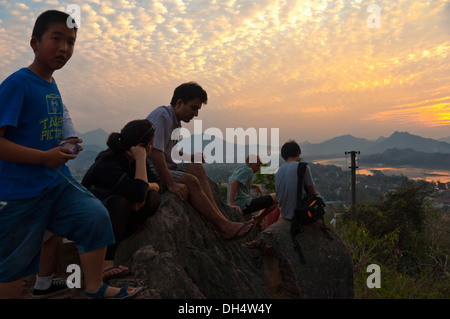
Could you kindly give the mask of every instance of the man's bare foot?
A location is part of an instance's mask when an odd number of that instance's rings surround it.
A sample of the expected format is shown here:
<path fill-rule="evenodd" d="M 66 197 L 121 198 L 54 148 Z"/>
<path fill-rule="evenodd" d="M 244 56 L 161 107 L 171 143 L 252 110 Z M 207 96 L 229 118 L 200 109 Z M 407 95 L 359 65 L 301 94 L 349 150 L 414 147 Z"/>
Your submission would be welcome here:
<path fill-rule="evenodd" d="M 236 223 L 238 222 L 231 222 L 227 228 L 227 230 L 223 231 L 222 235 L 224 239 L 236 239 L 248 233 L 252 228 L 254 224 L 254 220 L 249 220 L 251 221 L 240 223 L 242 222 Z"/>

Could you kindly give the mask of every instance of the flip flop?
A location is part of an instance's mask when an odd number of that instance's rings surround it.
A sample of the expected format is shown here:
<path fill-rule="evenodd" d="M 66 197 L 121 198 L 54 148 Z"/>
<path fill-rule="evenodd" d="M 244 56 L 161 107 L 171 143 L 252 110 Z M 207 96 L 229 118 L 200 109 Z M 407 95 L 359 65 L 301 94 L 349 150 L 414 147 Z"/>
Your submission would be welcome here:
<path fill-rule="evenodd" d="M 235 234 L 235 235 L 231 237 L 226 239 L 228 241 L 236 240 L 240 238 L 241 238 L 246 235 L 252 230 L 256 223 L 254 222 L 252 223 L 252 227 L 246 232 L 240 235 L 239 234 L 248 224 L 252 222 L 253 221 L 248 221 L 244 223 L 243 226 L 241 226 Z"/>
<path fill-rule="evenodd" d="M 106 282 L 115 278 L 119 278 L 128 274 L 132 272 L 128 269 L 129 270 L 123 270 L 119 267 L 122 265 L 115 265 L 105 270 L 104 269 L 103 273 L 107 272 L 111 270 L 118 269 L 122 271 L 119 273 L 118 273 L 103 277 L 103 281 Z"/>
<path fill-rule="evenodd" d="M 105 284 L 103 284 L 98 291 L 94 292 L 90 292 L 86 290 L 85 291 L 86 296 L 93 299 L 124 299 L 129 298 L 134 296 L 142 290 L 142 287 L 131 287 L 135 289 L 135 291 L 131 294 L 128 293 L 128 288 L 130 288 L 130 284 L 128 284 L 121 288 L 119 292 L 115 295 L 111 297 L 109 297 L 105 296 L 105 293 L 108 287 L 110 287 L 109 285 Z"/>

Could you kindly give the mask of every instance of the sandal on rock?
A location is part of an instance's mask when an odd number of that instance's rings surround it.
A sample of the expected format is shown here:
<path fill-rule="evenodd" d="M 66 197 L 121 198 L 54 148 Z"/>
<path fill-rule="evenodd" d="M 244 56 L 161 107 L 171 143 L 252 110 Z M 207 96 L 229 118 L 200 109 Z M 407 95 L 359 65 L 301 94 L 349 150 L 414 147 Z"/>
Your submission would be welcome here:
<path fill-rule="evenodd" d="M 251 227 L 248 231 L 241 233 L 244 229 L 244 228 L 248 226 L 248 224 L 252 222 L 253 221 L 247 221 L 238 229 L 234 236 L 224 239 L 228 241 L 233 241 L 241 238 L 249 234 L 255 226 L 256 223 L 254 221 Z"/>
<path fill-rule="evenodd" d="M 107 276 L 104 276 L 103 279 L 104 282 L 107 282 L 112 279 L 121 277 L 131 273 L 130 269 L 126 270 L 121 269 L 122 265 L 115 265 L 111 267 L 104 270 L 103 273 L 103 274 L 109 271 L 116 269 L 121 270 L 121 272 Z"/>
<path fill-rule="evenodd" d="M 135 291 L 131 294 L 128 293 L 128 288 L 130 288 L 130 284 L 128 284 L 121 288 L 119 292 L 114 296 L 109 297 L 105 296 L 105 293 L 108 287 L 110 287 L 109 285 L 105 284 L 103 284 L 98 291 L 94 292 L 90 292 L 86 290 L 85 291 L 86 296 L 93 299 L 124 299 L 132 297 L 142 290 L 142 287 L 131 287 L 135 289 Z"/>

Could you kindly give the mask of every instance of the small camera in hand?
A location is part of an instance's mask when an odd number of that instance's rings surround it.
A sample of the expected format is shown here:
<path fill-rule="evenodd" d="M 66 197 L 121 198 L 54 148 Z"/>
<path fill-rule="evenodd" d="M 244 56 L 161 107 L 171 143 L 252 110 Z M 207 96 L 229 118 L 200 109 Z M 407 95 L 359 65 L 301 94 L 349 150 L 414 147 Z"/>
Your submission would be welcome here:
<path fill-rule="evenodd" d="M 78 144 L 72 142 L 66 141 L 61 144 L 61 147 L 64 147 L 70 149 L 71 151 L 70 155 L 72 155 L 76 153 L 78 149 Z"/>

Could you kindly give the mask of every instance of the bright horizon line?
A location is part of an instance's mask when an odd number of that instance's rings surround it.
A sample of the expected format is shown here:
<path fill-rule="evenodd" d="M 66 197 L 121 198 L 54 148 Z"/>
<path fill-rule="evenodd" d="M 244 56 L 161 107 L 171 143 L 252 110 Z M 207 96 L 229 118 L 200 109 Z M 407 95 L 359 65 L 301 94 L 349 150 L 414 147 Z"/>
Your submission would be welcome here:
<path fill-rule="evenodd" d="M 421 135 L 420 134 L 412 133 L 409 131 L 401 131 L 397 130 L 385 136 L 381 135 L 376 138 L 371 138 L 356 136 L 353 134 L 348 133 L 346 134 L 342 134 L 327 138 L 318 142 L 311 142 L 307 140 L 299 142 L 297 139 L 291 139 L 300 144 L 308 143 L 311 144 L 318 144 L 329 141 L 333 139 L 346 136 L 350 136 L 361 139 L 365 139 L 369 141 L 374 142 L 381 138 L 388 138 L 396 133 L 407 133 L 411 135 L 418 136 L 422 138 L 432 139 L 439 142 L 450 143 L 442 140 L 446 139 L 450 139 L 450 135 L 448 136 L 443 136 L 439 138 L 435 138 Z M 84 135 L 95 131 L 100 129 L 104 131 L 105 133 L 110 134 L 116 131 L 110 132 L 100 127 L 99 128 L 93 129 L 82 133 L 78 131 L 80 134 Z M 206 134 L 203 130 L 202 135 L 214 136 Z M 230 142 L 225 139 L 221 139 L 227 142 Z M 248 146 L 249 144 L 243 144 Z M 195 133 L 191 135 L 196 135 Z M 250 144 L 250 145 L 254 145 L 254 144 Z M 239 143 L 234 143 L 237 144 Z"/>

